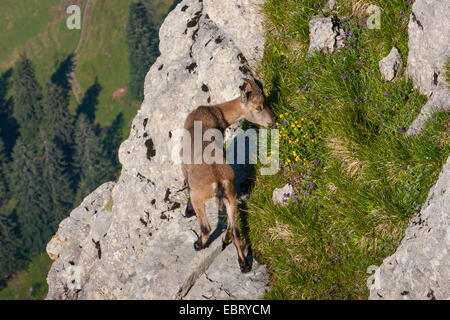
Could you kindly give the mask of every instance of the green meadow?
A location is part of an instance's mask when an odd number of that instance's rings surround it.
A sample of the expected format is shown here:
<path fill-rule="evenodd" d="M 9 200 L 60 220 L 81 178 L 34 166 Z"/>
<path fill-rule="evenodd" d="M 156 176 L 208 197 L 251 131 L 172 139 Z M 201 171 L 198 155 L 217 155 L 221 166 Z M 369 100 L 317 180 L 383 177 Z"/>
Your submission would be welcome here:
<path fill-rule="evenodd" d="M 134 0 L 97 0 L 91 17 L 86 40 L 81 47 L 75 73 L 84 94 L 97 80 L 100 87 L 97 99 L 98 103 L 96 109 L 96 123 L 103 127 L 111 124 L 121 112 L 127 124 L 131 121 L 140 105 L 141 101 L 133 101 L 126 96 L 118 99 L 112 99 L 113 93 L 118 89 L 126 87 L 129 79 L 128 68 L 128 51 L 126 39 L 126 29 L 129 5 Z M 65 12 L 67 1 L 63 0 L 32 0 L 22 1 L 4 0 L 2 7 L 6 9 L 0 12 L 0 19 L 7 31 L 0 34 L 0 40 L 3 44 L 0 48 L 0 72 L 4 72 L 13 67 L 21 52 L 26 53 L 33 61 L 38 79 L 44 85 L 60 63 L 72 53 L 77 47 L 81 34 L 81 30 L 69 30 L 66 26 L 66 20 L 68 16 Z M 173 0 L 145 1 L 153 23 L 159 27 L 174 2 Z M 72 94 L 70 108 L 74 114 L 77 108 L 77 102 Z M 124 127 L 124 139 L 129 134 L 129 126 Z M 86 1 L 82 1 L 82 17 Z"/>

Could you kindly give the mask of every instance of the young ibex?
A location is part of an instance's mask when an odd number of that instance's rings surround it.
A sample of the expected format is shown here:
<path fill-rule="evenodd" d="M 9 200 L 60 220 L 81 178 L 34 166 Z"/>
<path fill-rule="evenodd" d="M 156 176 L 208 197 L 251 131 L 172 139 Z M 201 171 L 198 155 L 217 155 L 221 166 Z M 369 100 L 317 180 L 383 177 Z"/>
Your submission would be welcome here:
<path fill-rule="evenodd" d="M 250 267 L 241 249 L 238 219 L 238 210 L 236 202 L 235 177 L 234 172 L 230 165 L 225 162 L 208 164 L 201 159 L 200 164 L 195 164 L 193 152 L 189 161 L 183 160 L 183 172 L 189 188 L 189 199 L 186 209 L 186 217 L 190 217 L 196 214 L 200 223 L 201 233 L 194 245 L 195 250 L 205 249 L 211 230 L 205 211 L 205 202 L 215 196 L 219 201 L 219 211 L 224 203 L 227 210 L 229 227 L 231 231 L 234 244 L 237 250 L 240 269 L 243 273 L 250 272 Z M 209 129 L 218 129 L 223 133 L 228 126 L 241 119 L 245 119 L 253 123 L 264 126 L 272 125 L 275 119 L 273 114 L 265 105 L 265 98 L 261 89 L 254 80 L 245 80 L 241 88 L 241 96 L 231 101 L 211 106 L 201 106 L 191 112 L 186 119 L 184 127 L 190 134 L 190 140 L 183 143 L 191 143 L 190 151 L 194 149 L 194 121 L 202 121 L 202 134 Z M 208 144 L 202 141 L 202 152 Z"/>

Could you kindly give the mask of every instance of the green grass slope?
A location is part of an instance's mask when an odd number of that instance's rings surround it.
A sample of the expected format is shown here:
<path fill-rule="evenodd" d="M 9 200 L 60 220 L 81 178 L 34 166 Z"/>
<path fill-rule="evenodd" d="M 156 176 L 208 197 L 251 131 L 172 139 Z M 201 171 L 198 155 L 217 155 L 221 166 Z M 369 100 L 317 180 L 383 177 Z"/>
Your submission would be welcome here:
<path fill-rule="evenodd" d="M 94 9 L 88 34 L 88 39 L 84 47 L 81 49 L 80 58 L 77 65 L 76 74 L 82 89 L 85 91 L 94 84 L 97 78 L 101 88 L 98 98 L 98 104 L 96 112 L 96 121 L 102 126 L 112 123 L 116 116 L 122 112 L 127 122 L 133 118 L 139 105 L 139 102 L 133 101 L 128 101 L 126 97 L 119 99 L 113 99 L 112 94 L 116 90 L 127 86 L 129 78 L 128 71 L 128 51 L 126 39 L 126 28 L 128 16 L 128 8 L 131 1 L 115 0 L 110 1 L 97 1 Z"/>
<path fill-rule="evenodd" d="M 21 52 L 26 52 L 33 60 L 33 62 L 39 71 L 37 74 L 40 81 L 46 81 L 56 68 L 58 61 L 61 61 L 74 50 L 78 42 L 80 35 L 80 30 L 68 30 L 66 24 L 65 5 L 67 1 L 63 0 L 29 0 L 25 1 L 9 0 L 4 0 L 2 3 L 2 10 L 0 13 L 1 29 L 4 31 L 0 33 L 0 40 L 2 44 L 0 47 L 0 71 L 3 72 L 9 68 L 13 67 Z"/>
<path fill-rule="evenodd" d="M 346 40 L 346 47 L 330 55 L 316 54 L 308 59 L 309 33 L 308 23 L 311 17 L 320 13 L 327 1 L 299 0 L 266 0 L 264 10 L 268 20 L 266 52 L 261 68 L 270 106 L 276 115 L 280 132 L 280 150 L 281 170 L 274 176 L 256 176 L 256 180 L 242 217 L 244 230 L 252 246 L 254 255 L 269 267 L 272 290 L 265 297 L 272 299 L 364 299 L 368 298 L 367 268 L 372 265 L 380 265 L 383 259 L 394 252 L 402 238 L 409 219 L 418 212 L 449 153 L 449 114 L 436 114 L 423 133 L 415 137 L 405 137 L 405 131 L 427 99 L 413 89 L 411 81 L 403 78 L 395 83 L 382 81 L 377 64 L 395 46 L 400 50 L 406 67 L 408 33 L 407 27 L 412 6 L 401 0 L 370 1 L 382 8 L 381 29 L 368 30 L 363 15 L 354 15 L 350 1 L 339 1 L 338 13 L 347 32 L 353 32 Z M 288 206 L 275 206 L 271 201 L 272 191 L 288 182 L 297 188 L 295 197 L 287 197 Z"/>

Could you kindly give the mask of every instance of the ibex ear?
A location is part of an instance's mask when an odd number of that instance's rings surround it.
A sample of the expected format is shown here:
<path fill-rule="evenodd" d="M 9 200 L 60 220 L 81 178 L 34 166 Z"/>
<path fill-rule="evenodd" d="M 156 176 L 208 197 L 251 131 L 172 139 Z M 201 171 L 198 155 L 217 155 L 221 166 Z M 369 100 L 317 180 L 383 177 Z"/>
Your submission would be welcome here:
<path fill-rule="evenodd" d="M 244 81 L 243 85 L 240 86 L 241 92 L 241 100 L 243 104 L 246 104 L 252 93 L 252 87 L 250 83 L 250 80 L 246 79 L 244 79 Z"/>

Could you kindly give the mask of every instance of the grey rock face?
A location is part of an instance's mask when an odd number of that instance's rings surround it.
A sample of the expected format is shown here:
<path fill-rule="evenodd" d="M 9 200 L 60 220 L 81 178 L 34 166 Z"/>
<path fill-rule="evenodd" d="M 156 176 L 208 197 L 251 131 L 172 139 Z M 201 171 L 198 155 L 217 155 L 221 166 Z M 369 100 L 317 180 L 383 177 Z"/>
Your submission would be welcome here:
<path fill-rule="evenodd" d="M 427 200 L 419 213 L 412 221 L 406 232 L 405 236 L 396 252 L 384 260 L 382 266 L 375 272 L 375 281 L 370 291 L 370 299 L 450 299 L 450 285 L 449 281 L 450 267 L 450 223 L 450 157 L 449 157 L 435 185 L 430 189 Z"/>
<path fill-rule="evenodd" d="M 450 55 L 450 21 L 448 18 L 448 13 L 450 9 L 450 0 L 418 0 L 414 2 L 408 28 L 409 39 L 408 43 L 409 51 L 408 58 L 407 73 L 412 79 L 415 86 L 419 88 L 420 92 L 428 96 L 428 101 L 422 109 L 420 114 L 407 131 L 407 135 L 413 135 L 419 132 L 423 128 L 426 121 L 434 111 L 441 110 L 450 111 L 450 92 L 449 87 L 445 80 L 444 64 Z"/>
<path fill-rule="evenodd" d="M 79 207 L 73 210 L 68 218 L 62 221 L 56 234 L 48 244 L 46 249 L 49 256 L 54 262 L 50 271 L 47 277 L 47 282 L 50 284 L 49 289 L 48 296 L 58 300 L 63 297 L 67 299 L 72 299 L 76 298 L 81 289 L 81 279 L 89 277 L 90 270 L 97 264 L 101 262 L 102 253 L 101 246 L 97 245 L 106 235 L 110 224 L 111 212 L 108 207 L 112 205 L 112 199 L 111 192 L 116 183 L 108 182 L 98 188 L 83 200 Z M 80 260 L 83 260 L 83 266 L 75 264 Z"/>
<path fill-rule="evenodd" d="M 200 231 L 196 217 L 188 219 L 183 216 L 187 197 L 180 165 L 172 159 L 172 154 L 178 153 L 179 141 L 176 130 L 182 128 L 187 114 L 200 105 L 220 103 L 237 97 L 244 78 L 251 77 L 249 62 L 261 60 L 264 43 L 262 24 L 263 18 L 258 8 L 259 0 L 233 1 L 184 0 L 168 15 L 160 29 L 160 56 L 147 74 L 144 89 L 144 102 L 133 121 L 130 136 L 120 147 L 119 158 L 123 166 L 121 175 L 117 182 L 105 184 L 90 195 L 60 224 L 60 229 L 47 246 L 48 253 L 55 260 L 48 276 L 49 292 L 46 299 L 183 299 L 193 285 L 202 290 L 197 280 L 218 259 L 228 259 L 236 265 L 226 273 L 229 288 L 239 288 L 241 279 L 235 250 L 222 250 L 222 233 L 225 223 L 219 214 L 214 198 L 207 204 L 207 216 L 214 231 L 211 244 L 207 249 L 196 252 L 192 246 Z M 263 290 L 256 289 L 245 295 L 240 291 L 230 294 L 246 299 L 262 298 Z M 244 180 L 247 168 L 237 168 L 236 176 Z M 265 268 L 259 265 L 257 270 L 266 276 Z M 254 285 L 265 289 L 266 283 L 258 282 Z M 233 129 L 227 135 L 233 139 Z M 209 284 L 204 290 L 213 289 Z"/>
<path fill-rule="evenodd" d="M 286 201 L 290 195 L 294 193 L 294 190 L 292 186 L 293 185 L 287 184 L 286 185 L 280 188 L 278 188 L 273 191 L 272 198 L 272 202 L 275 204 L 282 205 L 286 205 L 287 203 Z"/>
<path fill-rule="evenodd" d="M 389 55 L 384 58 L 379 62 L 379 66 L 380 72 L 384 80 L 389 81 L 395 81 L 399 76 L 401 72 L 402 65 L 402 61 L 401 56 L 397 49 L 398 48 L 393 47 L 390 52 Z"/>
<path fill-rule="evenodd" d="M 344 46 L 343 39 L 344 33 L 343 29 L 339 27 L 339 23 L 332 18 L 334 17 L 325 17 L 321 15 L 318 15 L 313 17 L 310 21 L 309 25 L 310 35 L 310 45 L 308 51 L 308 56 L 311 56 L 315 51 L 319 51 L 325 53 L 331 53 L 335 50 L 340 48 Z"/>
<path fill-rule="evenodd" d="M 230 37 L 242 51 L 244 57 L 248 59 L 251 66 L 263 59 L 265 38 L 260 36 L 254 37 L 250 36 L 256 34 L 260 35 L 264 33 L 264 22 L 261 18 L 261 11 L 264 0 L 235 0 L 231 1 L 215 0 L 204 0 L 204 10 L 220 29 Z"/>
<path fill-rule="evenodd" d="M 236 263 L 237 255 L 234 246 L 230 245 L 224 251 L 224 253 L 217 258 L 200 278 L 188 293 L 185 299 L 198 300 L 205 300 L 218 299 L 223 300 L 227 299 L 238 300 L 248 299 L 250 297 L 257 297 L 262 298 L 269 288 L 267 285 L 268 281 L 268 275 L 264 266 L 259 264 L 255 261 L 252 267 L 252 271 L 245 274 L 240 273 L 238 265 Z"/>

